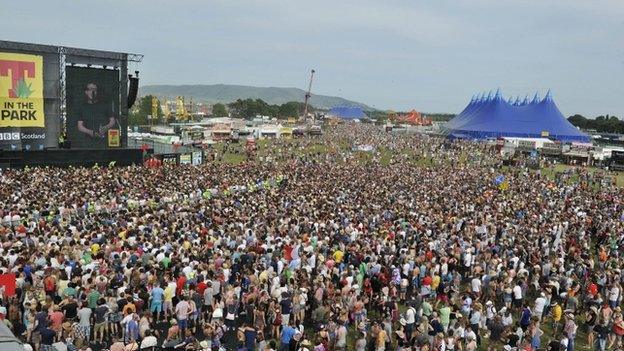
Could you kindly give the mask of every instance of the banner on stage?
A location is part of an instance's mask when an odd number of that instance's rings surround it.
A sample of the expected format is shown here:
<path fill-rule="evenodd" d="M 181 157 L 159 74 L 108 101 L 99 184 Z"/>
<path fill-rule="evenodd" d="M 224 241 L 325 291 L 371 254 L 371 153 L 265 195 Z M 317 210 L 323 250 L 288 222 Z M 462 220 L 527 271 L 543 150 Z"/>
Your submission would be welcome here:
<path fill-rule="evenodd" d="M 45 127 L 43 83 L 43 57 L 38 55 L 8 53 L 0 52 L 0 128 L 13 127 Z"/>

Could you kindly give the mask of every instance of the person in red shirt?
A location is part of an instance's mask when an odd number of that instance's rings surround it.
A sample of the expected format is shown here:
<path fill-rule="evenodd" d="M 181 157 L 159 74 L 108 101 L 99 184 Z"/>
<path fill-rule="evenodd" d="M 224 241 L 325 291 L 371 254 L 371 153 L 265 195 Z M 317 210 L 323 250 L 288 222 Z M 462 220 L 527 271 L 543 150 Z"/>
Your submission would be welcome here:
<path fill-rule="evenodd" d="M 284 257 L 289 263 L 292 259 L 292 254 L 293 248 L 290 244 L 286 244 L 283 249 L 284 251 Z"/>
<path fill-rule="evenodd" d="M 432 280 L 431 276 L 427 276 L 423 278 L 423 285 L 428 286 L 430 286 L 432 284 Z"/>
<path fill-rule="evenodd" d="M 598 286 L 593 282 L 591 282 L 588 287 L 588 293 L 590 294 L 592 298 L 595 297 L 598 292 Z"/>
<path fill-rule="evenodd" d="M 207 288 L 207 284 L 204 282 L 203 278 L 200 278 L 200 280 L 197 285 L 196 287 L 196 291 L 201 295 L 203 296 L 203 294 L 206 288 Z"/>
<path fill-rule="evenodd" d="M 53 307 L 53 311 L 49 314 L 49 318 L 51 322 L 51 329 L 58 333 L 56 334 L 60 335 L 62 325 L 64 318 L 64 314 L 60 310 L 60 309 L 57 304 Z"/>
<path fill-rule="evenodd" d="M 181 296 L 182 294 L 182 290 L 184 289 L 186 282 L 186 278 L 184 274 L 180 274 L 180 275 L 176 282 L 176 296 Z"/>

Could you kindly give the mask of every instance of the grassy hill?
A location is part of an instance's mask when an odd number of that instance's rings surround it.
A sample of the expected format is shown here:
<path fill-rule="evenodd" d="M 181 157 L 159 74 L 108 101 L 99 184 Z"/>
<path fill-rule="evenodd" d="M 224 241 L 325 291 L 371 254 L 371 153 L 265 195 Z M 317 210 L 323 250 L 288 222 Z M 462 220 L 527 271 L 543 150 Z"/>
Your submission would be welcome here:
<path fill-rule="evenodd" d="M 270 104 L 282 104 L 291 101 L 298 101 L 303 102 L 305 94 L 304 90 L 296 88 L 266 87 L 257 87 L 237 85 L 215 84 L 217 85 L 150 85 L 142 86 L 139 90 L 141 95 L 151 94 L 160 97 L 167 97 L 172 98 L 176 96 L 183 96 L 208 103 L 228 103 L 236 100 L 249 98 L 254 99 L 261 99 Z M 313 95 L 310 100 L 310 104 L 316 108 L 321 109 L 329 109 L 335 106 L 343 105 L 354 106 L 359 106 L 368 112 L 374 109 L 364 104 L 339 97 L 319 95 Z"/>

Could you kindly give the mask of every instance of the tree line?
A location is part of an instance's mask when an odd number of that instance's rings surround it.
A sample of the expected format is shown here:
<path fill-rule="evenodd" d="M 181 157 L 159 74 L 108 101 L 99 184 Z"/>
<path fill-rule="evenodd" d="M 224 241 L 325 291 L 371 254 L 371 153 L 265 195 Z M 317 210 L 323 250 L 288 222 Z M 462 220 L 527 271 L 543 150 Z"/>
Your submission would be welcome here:
<path fill-rule="evenodd" d="M 621 121 L 618 117 L 609 115 L 603 116 L 599 116 L 594 119 L 590 119 L 583 116 L 579 114 L 572 115 L 567 120 L 575 126 L 584 130 L 594 130 L 598 132 L 609 133 L 617 133 L 624 134 L 624 121 Z"/>
<path fill-rule="evenodd" d="M 292 101 L 279 105 L 275 104 L 273 105 L 268 103 L 261 99 L 237 99 L 237 100 L 226 105 L 229 112 L 230 117 L 237 118 L 252 118 L 258 115 L 281 119 L 286 119 L 290 117 L 297 117 L 303 114 L 304 110 L 304 103 Z M 308 112 L 314 112 L 314 108 L 308 104 Z M 214 106 L 213 108 L 213 115 L 214 113 Z"/>
<path fill-rule="evenodd" d="M 152 95 L 148 95 L 140 98 L 129 111 L 128 124 L 132 126 L 139 125 L 146 125 L 150 124 L 149 116 L 153 115 L 152 114 Z M 156 125 L 164 122 L 164 118 L 161 106 L 158 103 L 157 110 L 158 117 L 151 121 L 151 125 L 152 124 Z"/>
<path fill-rule="evenodd" d="M 279 105 L 269 104 L 260 99 L 239 99 L 228 104 L 217 103 L 212 106 L 212 117 L 252 118 L 258 115 L 281 119 L 286 119 L 290 117 L 297 117 L 303 114 L 304 110 L 304 103 L 292 101 Z M 129 112 L 129 125 L 146 125 L 150 124 L 149 116 L 152 114 L 152 95 L 147 95 L 140 98 L 137 103 L 133 106 Z M 158 104 L 158 117 L 151 121 L 152 124 L 160 124 L 164 122 L 169 122 L 172 120 L 167 120 L 163 114 L 160 104 Z M 315 110 L 310 104 L 307 111 L 311 113 Z"/>

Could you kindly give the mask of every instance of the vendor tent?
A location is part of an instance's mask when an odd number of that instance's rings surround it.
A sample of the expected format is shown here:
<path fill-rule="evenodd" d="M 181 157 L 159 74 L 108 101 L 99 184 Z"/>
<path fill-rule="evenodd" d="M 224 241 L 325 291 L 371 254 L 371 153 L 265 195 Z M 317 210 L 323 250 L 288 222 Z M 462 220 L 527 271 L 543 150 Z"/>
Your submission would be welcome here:
<path fill-rule="evenodd" d="M 502 98 L 499 90 L 493 97 L 491 93 L 487 96 L 483 94 L 479 97 L 474 97 L 462 112 L 446 124 L 444 128 L 450 138 L 475 139 L 482 139 L 502 137 L 548 137 L 562 141 L 590 142 L 590 138 L 571 124 L 562 114 L 554 102 L 550 90 L 542 100 L 537 93 L 531 101 L 527 96 L 522 103 L 518 97 L 511 103 Z"/>
<path fill-rule="evenodd" d="M 0 325 L 0 350 L 5 351 L 24 351 L 25 349 L 21 341 L 15 337 L 11 331 L 6 325 L 3 321 Z"/>

